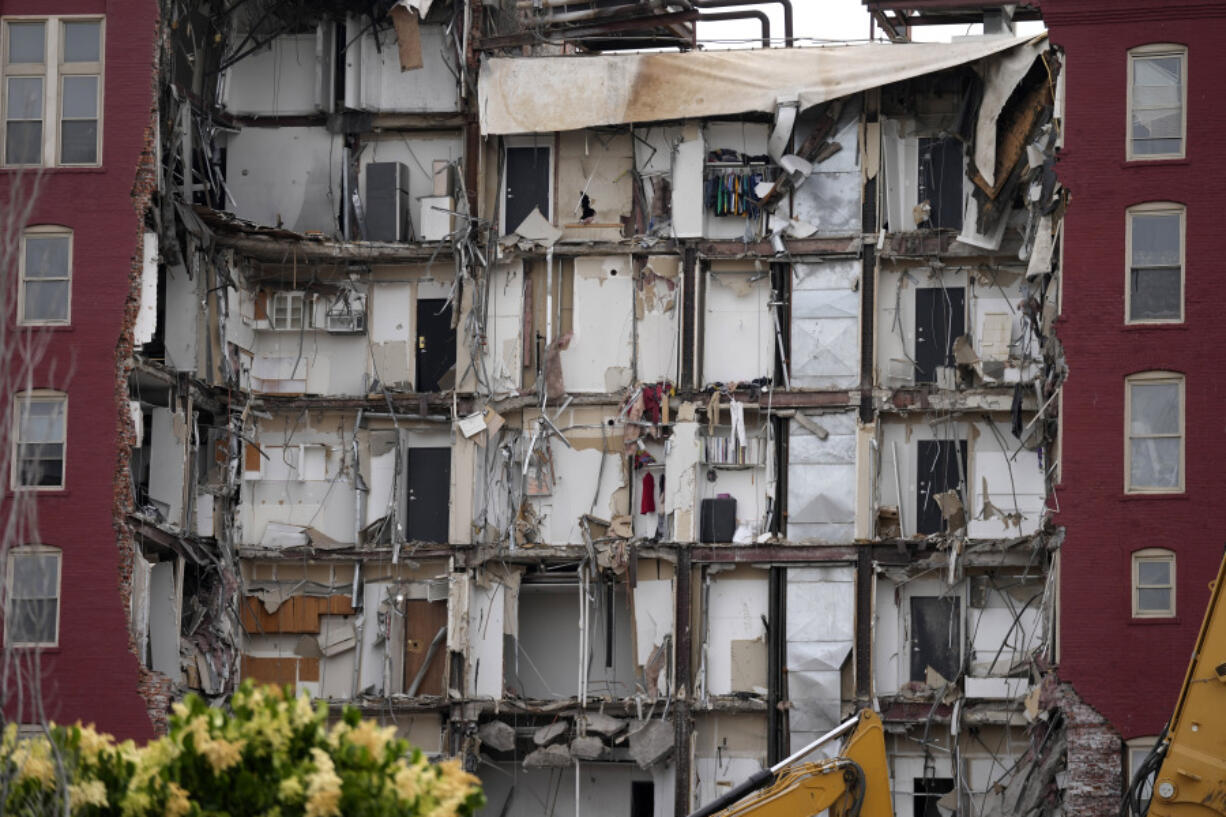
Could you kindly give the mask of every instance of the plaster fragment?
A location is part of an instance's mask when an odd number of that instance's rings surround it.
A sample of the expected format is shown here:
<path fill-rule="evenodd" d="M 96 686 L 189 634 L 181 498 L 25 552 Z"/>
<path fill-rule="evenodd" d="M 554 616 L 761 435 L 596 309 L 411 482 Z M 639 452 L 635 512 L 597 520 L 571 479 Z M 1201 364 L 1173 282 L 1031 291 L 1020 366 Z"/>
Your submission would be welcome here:
<path fill-rule="evenodd" d="M 550 724 L 539 729 L 534 734 L 533 739 L 535 744 L 539 746 L 544 746 L 567 732 L 570 725 L 569 720 L 565 719 L 559 719 Z"/>

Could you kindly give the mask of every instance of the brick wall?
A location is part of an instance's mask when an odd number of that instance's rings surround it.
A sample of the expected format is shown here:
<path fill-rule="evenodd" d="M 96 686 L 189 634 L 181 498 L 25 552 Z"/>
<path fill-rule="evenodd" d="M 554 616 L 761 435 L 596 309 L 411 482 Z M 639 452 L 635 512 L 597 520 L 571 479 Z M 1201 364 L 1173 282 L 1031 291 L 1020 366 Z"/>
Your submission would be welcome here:
<path fill-rule="evenodd" d="M 130 351 L 130 331 L 125 330 L 134 285 L 140 281 L 142 216 L 154 179 L 149 147 L 157 11 L 156 0 L 0 0 L 0 15 L 105 14 L 102 167 L 51 169 L 43 171 L 31 224 L 60 224 L 74 230 L 72 326 L 49 330 L 49 348 L 33 385 L 63 390 L 69 395 L 65 490 L 41 493 L 38 500 L 39 539 L 62 549 L 60 644 L 42 654 L 43 697 L 48 717 L 61 722 L 86 721 L 121 737 L 148 738 L 153 732 L 147 700 L 162 706 L 163 683 L 150 682 L 148 695 L 142 697 L 141 668 L 129 645 L 127 606 L 133 543 L 115 514 L 129 506 L 124 429 L 126 410 L 126 375 L 122 361 Z M 11 173 L 0 172 L 0 201 L 15 178 Z"/>
<path fill-rule="evenodd" d="M 1226 7 L 1216 4 L 1043 0 L 1052 40 L 1067 51 L 1066 141 L 1057 172 L 1073 197 L 1064 225 L 1063 312 L 1058 329 L 1070 372 L 1062 400 L 1062 479 L 1058 522 L 1068 530 L 1061 554 L 1060 675 L 1125 738 L 1157 734 L 1172 711 L 1221 554 L 1226 507 L 1219 497 L 1220 464 L 1226 457 L 1226 436 L 1217 399 L 1226 382 L 1226 323 L 1222 322 L 1218 247 L 1221 191 L 1226 183 L 1226 108 L 1218 102 L 1226 61 L 1221 35 L 1226 32 Z M 1124 495 L 1124 377 L 1145 370 L 1171 370 L 1186 375 L 1186 490 L 1183 494 L 1142 497 Z M 1186 204 L 1185 323 L 1157 327 L 1125 327 L 1125 208 L 1145 201 L 1172 201 Z M 1161 41 L 1188 46 L 1187 160 L 1126 163 L 1127 49 Z M 1145 547 L 1167 547 L 1177 552 L 1177 618 L 1167 620 L 1131 620 L 1131 553 Z M 1107 750 L 1090 741 L 1085 750 Z"/>

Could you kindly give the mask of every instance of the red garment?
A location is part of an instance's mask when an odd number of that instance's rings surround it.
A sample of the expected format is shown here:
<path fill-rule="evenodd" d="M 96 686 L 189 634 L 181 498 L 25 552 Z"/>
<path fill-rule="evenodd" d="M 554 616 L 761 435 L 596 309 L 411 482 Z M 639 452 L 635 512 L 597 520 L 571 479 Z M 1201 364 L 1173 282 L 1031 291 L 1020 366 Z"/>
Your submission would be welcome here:
<path fill-rule="evenodd" d="M 649 472 L 644 475 L 642 483 L 642 491 L 640 513 L 643 514 L 654 513 L 656 509 L 655 499 L 654 476 Z"/>

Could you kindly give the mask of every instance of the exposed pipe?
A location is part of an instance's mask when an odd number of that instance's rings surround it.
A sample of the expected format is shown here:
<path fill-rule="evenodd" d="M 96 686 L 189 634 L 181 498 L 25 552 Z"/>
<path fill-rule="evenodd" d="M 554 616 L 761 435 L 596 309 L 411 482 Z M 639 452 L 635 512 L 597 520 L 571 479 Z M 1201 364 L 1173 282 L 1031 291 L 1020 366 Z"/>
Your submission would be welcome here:
<path fill-rule="evenodd" d="M 793 15 L 791 0 L 756 0 L 755 5 L 760 5 L 764 3 L 776 3 L 783 6 L 785 47 L 792 47 L 794 42 Z M 744 0 L 690 0 L 695 8 L 720 8 L 749 5 Z"/>
<path fill-rule="evenodd" d="M 539 22 L 549 24 L 571 22 L 604 18 L 612 19 L 617 16 L 610 11 L 629 11 L 637 8 L 640 4 L 636 2 L 611 7 L 555 12 L 531 18 L 533 22 Z M 570 4 L 565 2 L 558 2 L 546 2 L 546 4 L 555 7 L 560 7 Z"/>
<path fill-rule="evenodd" d="M 764 12 L 756 10 L 744 10 L 740 11 L 700 14 L 698 22 L 712 22 L 728 20 L 756 18 L 760 21 L 762 33 L 762 44 L 764 48 L 769 48 L 771 44 L 771 35 L 769 18 Z"/>
<path fill-rule="evenodd" d="M 516 8 L 522 10 L 530 10 L 536 8 L 551 8 L 564 7 L 570 5 L 583 5 L 582 0 L 517 0 Z M 644 6 L 643 0 L 621 0 L 621 2 L 615 2 L 598 9 L 590 9 L 595 13 L 606 13 L 612 8 L 618 8 L 628 6 Z"/>

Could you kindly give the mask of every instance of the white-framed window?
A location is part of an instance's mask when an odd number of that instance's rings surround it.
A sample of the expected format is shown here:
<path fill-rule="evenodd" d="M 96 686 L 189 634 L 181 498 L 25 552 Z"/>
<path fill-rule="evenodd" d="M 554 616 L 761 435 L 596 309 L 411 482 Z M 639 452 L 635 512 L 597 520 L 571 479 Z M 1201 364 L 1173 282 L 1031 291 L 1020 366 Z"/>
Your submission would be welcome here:
<path fill-rule="evenodd" d="M 1183 205 L 1172 203 L 1147 203 L 1128 208 L 1126 228 L 1127 277 L 1125 294 L 1127 323 L 1177 323 L 1184 321 L 1184 261 L 1185 209 Z"/>
<path fill-rule="evenodd" d="M 31 227 L 23 233 L 20 260 L 19 322 L 24 325 L 64 325 L 70 322 L 71 277 L 72 269 L 72 231 L 65 228 L 48 226 Z"/>
<path fill-rule="evenodd" d="M 1184 491 L 1184 376 L 1171 372 L 1145 372 L 1125 378 L 1125 483 L 1127 493 L 1176 493 Z"/>
<path fill-rule="evenodd" d="M 59 392 L 40 390 L 16 395 L 14 449 L 11 479 L 14 490 L 58 490 L 64 487 L 66 448 L 66 422 L 67 396 Z"/>
<path fill-rule="evenodd" d="M 307 322 L 306 317 L 304 292 L 298 291 L 273 292 L 269 314 L 269 326 L 275 330 L 300 330 L 306 328 Z"/>
<path fill-rule="evenodd" d="M 1175 587 L 1176 558 L 1174 552 L 1160 548 L 1149 548 L 1135 552 L 1132 557 L 1132 615 L 1138 618 L 1174 617 L 1176 612 Z"/>
<path fill-rule="evenodd" d="M 1128 779 L 1125 784 L 1127 788 L 1136 776 L 1142 765 L 1158 741 L 1157 736 L 1145 736 L 1131 739 L 1126 742 L 1126 760 L 1128 772 Z M 1140 796 L 1142 801 L 1150 801 L 1152 794 L 1152 779 L 1142 785 Z"/>
<path fill-rule="evenodd" d="M 1128 120 L 1127 159 L 1134 160 L 1184 158 L 1186 151 L 1187 47 L 1175 44 L 1151 44 L 1132 49 L 1128 54 Z"/>
<path fill-rule="evenodd" d="M 13 548 L 8 555 L 6 574 L 5 644 L 15 647 L 53 647 L 58 645 L 60 593 L 61 551 L 57 548 L 39 545 Z"/>
<path fill-rule="evenodd" d="M 0 20 L 0 96 L 4 126 L 0 133 L 4 166 L 98 166 L 101 162 L 101 140 L 104 22 L 100 16 L 53 16 L 49 17 L 6 17 Z"/>

